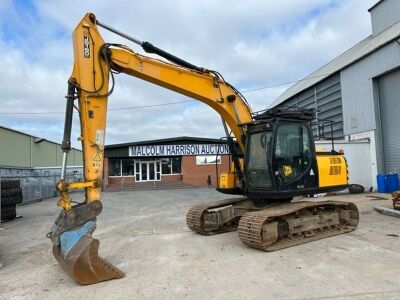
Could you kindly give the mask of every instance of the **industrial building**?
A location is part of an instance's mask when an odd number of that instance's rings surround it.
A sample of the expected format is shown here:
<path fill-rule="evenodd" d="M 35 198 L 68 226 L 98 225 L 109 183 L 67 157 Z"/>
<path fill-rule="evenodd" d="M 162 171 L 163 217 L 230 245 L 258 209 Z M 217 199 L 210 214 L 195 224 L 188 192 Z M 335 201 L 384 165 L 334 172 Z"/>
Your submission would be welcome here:
<path fill-rule="evenodd" d="M 277 107 L 316 108 L 318 119 L 326 119 L 334 121 L 332 131 L 330 126 L 325 126 L 326 136 L 332 133 L 335 138 L 344 140 L 350 143 L 357 141 L 369 142 L 369 157 L 362 161 L 358 155 L 358 164 L 368 164 L 369 175 L 364 173 L 371 185 L 376 186 L 375 179 L 378 173 L 400 172 L 400 127 L 397 122 L 400 114 L 400 0 L 381 0 L 369 9 L 372 26 L 372 34 L 348 50 L 309 75 L 305 78 L 289 88 L 272 103 L 271 107 Z"/>
<path fill-rule="evenodd" d="M 2 126 L 0 126 L 0 168 L 5 170 L 27 168 L 41 168 L 60 167 L 62 163 L 62 152 L 60 144 L 13 129 Z M 68 158 L 68 166 L 82 166 L 82 151 L 77 149 L 72 149 Z"/>
<path fill-rule="evenodd" d="M 129 186 L 141 184 L 143 187 L 146 182 L 180 182 L 189 185 L 198 187 L 203 186 L 216 186 L 216 171 L 221 172 L 227 172 L 229 163 L 229 150 L 227 144 L 216 139 L 193 137 L 176 137 L 171 138 L 111 145 L 105 146 L 104 181 L 105 186 L 119 185 L 124 184 Z"/>
<path fill-rule="evenodd" d="M 59 180 L 61 172 L 62 156 L 62 152 L 60 144 L 13 129 L 2 126 L 0 126 L 0 178 L 4 180 L 10 179 L 12 180 L 17 179 L 22 189 L 23 201 L 26 203 L 55 196 L 56 195 L 55 184 Z M 68 158 L 67 179 L 73 181 L 82 179 L 83 170 L 82 151 L 77 149 L 72 149 Z"/>

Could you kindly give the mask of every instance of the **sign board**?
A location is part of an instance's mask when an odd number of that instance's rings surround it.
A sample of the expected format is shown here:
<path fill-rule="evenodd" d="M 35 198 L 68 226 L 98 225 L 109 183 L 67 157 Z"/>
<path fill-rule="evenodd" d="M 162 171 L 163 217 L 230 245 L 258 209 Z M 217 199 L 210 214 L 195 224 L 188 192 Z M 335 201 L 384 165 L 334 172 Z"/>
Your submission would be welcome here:
<path fill-rule="evenodd" d="M 129 149 L 129 156 L 134 157 L 140 157 L 163 156 L 178 156 L 201 155 L 219 155 L 230 154 L 228 145 L 224 144 L 219 145 L 217 144 L 188 144 L 184 145 L 152 145 L 130 146 Z"/>
<path fill-rule="evenodd" d="M 209 164 L 215 165 L 217 162 L 217 164 L 221 164 L 221 157 L 219 154 L 218 156 L 214 155 L 199 155 L 197 156 L 196 157 L 196 165 L 211 165 Z"/>

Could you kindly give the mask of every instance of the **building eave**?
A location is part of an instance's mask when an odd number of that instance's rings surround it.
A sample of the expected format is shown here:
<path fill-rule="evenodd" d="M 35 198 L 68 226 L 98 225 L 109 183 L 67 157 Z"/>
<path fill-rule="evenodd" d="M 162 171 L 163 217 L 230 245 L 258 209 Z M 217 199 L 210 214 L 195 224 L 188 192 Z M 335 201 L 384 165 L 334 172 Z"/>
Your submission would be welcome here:
<path fill-rule="evenodd" d="M 380 0 L 373 5 L 373 6 L 368 9 L 368 12 L 372 12 L 370 11 L 372 10 L 377 6 L 385 0 Z"/>
<path fill-rule="evenodd" d="M 106 144 L 105 149 L 119 148 L 124 147 L 134 146 L 159 144 L 175 142 L 178 143 L 184 141 L 200 142 L 209 143 L 220 143 L 219 139 L 210 138 L 194 137 L 186 136 L 182 136 L 180 137 L 165 138 L 163 139 L 149 140 L 133 142 L 116 144 L 107 145 Z"/>
<path fill-rule="evenodd" d="M 47 139 L 30 134 L 25 132 L 8 127 L 1 125 L 0 124 L 0 128 L 13 132 L 24 135 L 30 137 L 34 139 L 36 139 L 51 143 L 56 145 L 61 146 L 61 144 Z M 83 151 L 81 149 L 73 148 L 71 148 L 71 149 L 79 151 Z"/>

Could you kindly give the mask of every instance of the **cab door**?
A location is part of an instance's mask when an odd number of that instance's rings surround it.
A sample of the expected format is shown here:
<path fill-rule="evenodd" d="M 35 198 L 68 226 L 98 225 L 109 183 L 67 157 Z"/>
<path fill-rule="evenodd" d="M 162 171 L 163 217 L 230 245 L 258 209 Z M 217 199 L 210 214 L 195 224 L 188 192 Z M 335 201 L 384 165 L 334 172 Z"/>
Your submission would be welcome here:
<path fill-rule="evenodd" d="M 314 144 L 311 131 L 306 124 L 297 122 L 291 123 L 283 123 L 276 125 L 275 132 L 274 148 L 272 160 L 274 179 L 277 190 L 299 190 L 317 187 L 317 173 L 315 151 Z"/>

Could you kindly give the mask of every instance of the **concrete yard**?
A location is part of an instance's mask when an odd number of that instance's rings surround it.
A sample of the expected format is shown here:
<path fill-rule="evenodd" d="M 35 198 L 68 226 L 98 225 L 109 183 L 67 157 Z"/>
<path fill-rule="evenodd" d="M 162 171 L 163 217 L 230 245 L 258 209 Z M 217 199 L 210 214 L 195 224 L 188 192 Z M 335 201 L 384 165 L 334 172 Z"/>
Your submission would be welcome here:
<path fill-rule="evenodd" d="M 101 240 L 100 254 L 125 272 L 125 278 L 88 286 L 78 286 L 61 269 L 52 255 L 50 240 L 45 237 L 60 210 L 56 205 L 56 198 L 17 208 L 24 217 L 1 225 L 6 230 L 0 231 L 0 251 L 4 267 L 0 271 L 0 299 L 211 299 L 400 299 L 400 219 L 378 214 L 371 208 L 377 204 L 390 207 L 391 201 L 374 201 L 366 195 L 372 194 L 333 196 L 322 199 L 354 201 L 361 211 L 359 228 L 354 232 L 271 253 L 267 253 L 252 249 L 241 243 L 235 231 L 216 236 L 203 236 L 192 233 L 185 225 L 185 214 L 189 207 L 203 201 L 226 198 L 212 189 L 199 188 L 177 190 L 103 193 L 104 209 L 97 223 L 98 227 L 94 235 Z M 74 194 L 74 198 L 79 198 L 81 194 Z"/>

